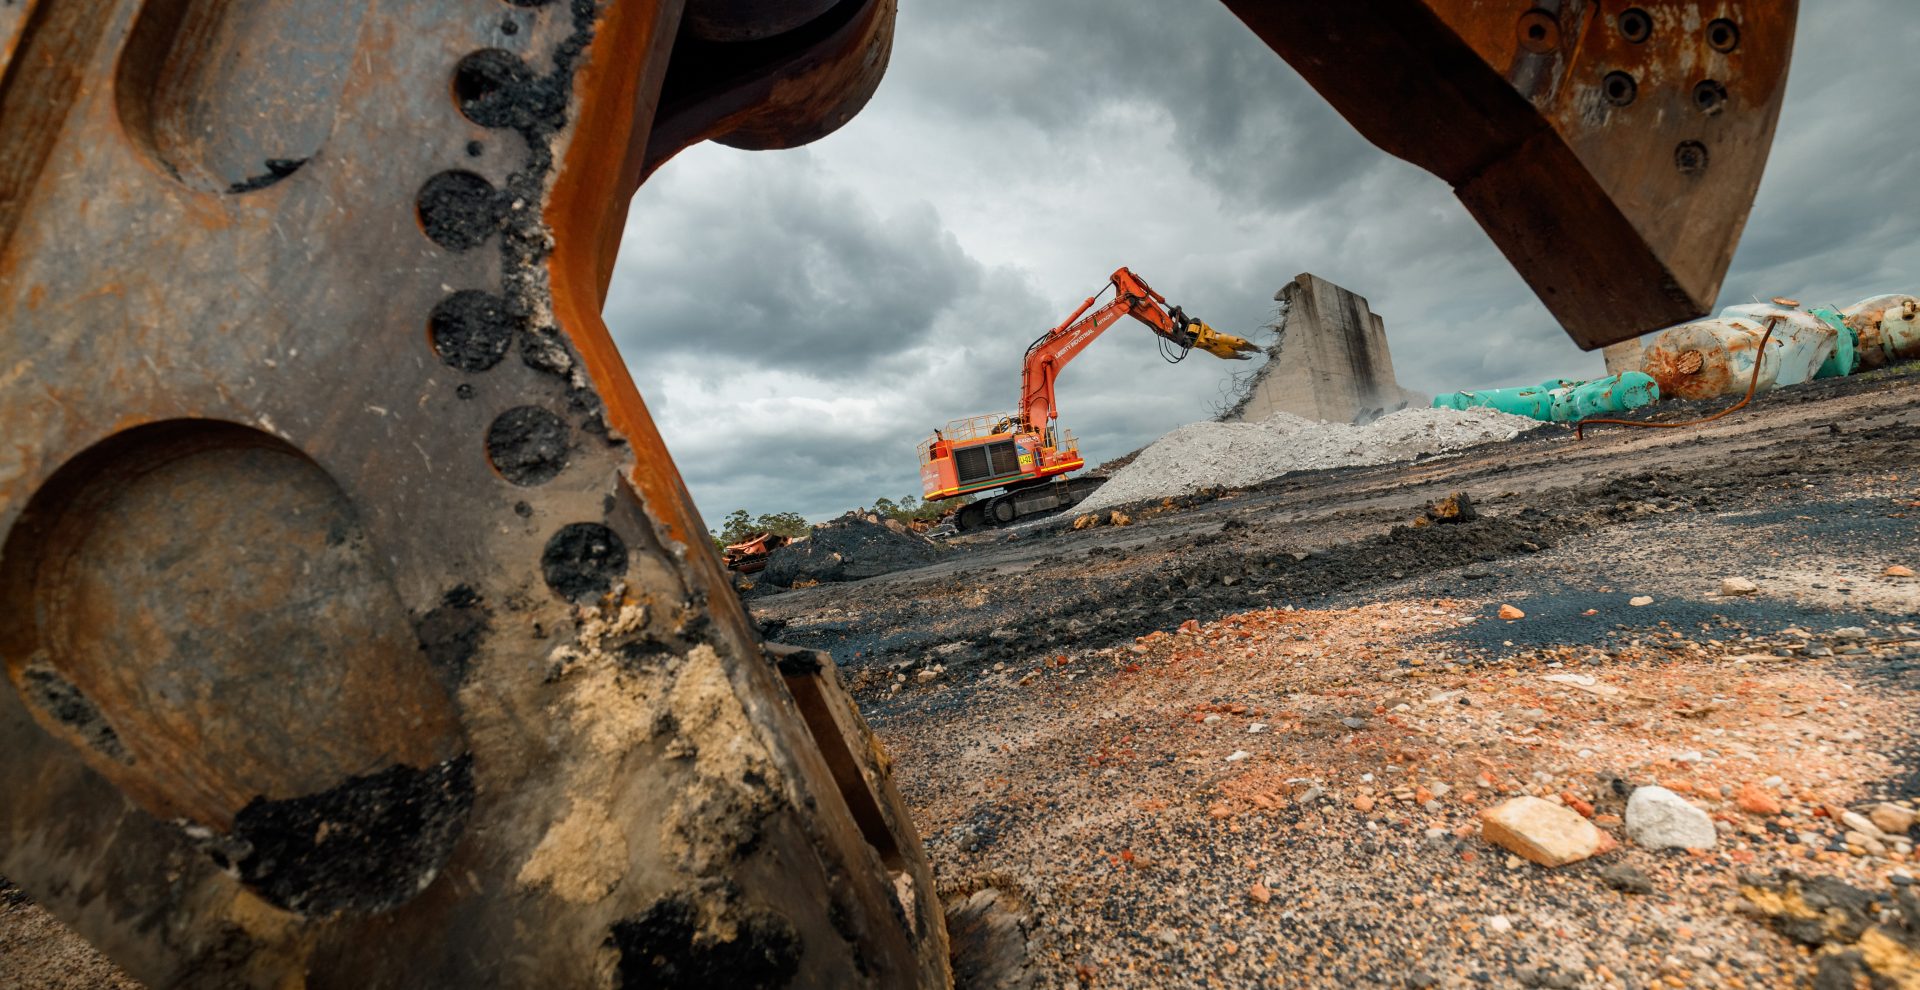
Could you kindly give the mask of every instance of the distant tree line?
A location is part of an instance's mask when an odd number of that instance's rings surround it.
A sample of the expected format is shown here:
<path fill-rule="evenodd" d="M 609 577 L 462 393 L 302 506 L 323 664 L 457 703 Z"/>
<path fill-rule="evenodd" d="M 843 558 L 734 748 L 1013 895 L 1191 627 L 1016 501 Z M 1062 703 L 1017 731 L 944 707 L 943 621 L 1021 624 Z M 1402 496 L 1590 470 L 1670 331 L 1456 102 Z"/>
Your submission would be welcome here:
<path fill-rule="evenodd" d="M 724 519 L 720 529 L 710 531 L 717 545 L 722 547 L 744 541 L 762 532 L 769 532 L 794 538 L 804 537 L 810 532 L 810 526 L 804 516 L 794 512 L 765 513 L 758 516 L 751 516 L 746 509 L 736 509 Z"/>
<path fill-rule="evenodd" d="M 717 547 L 744 542 L 760 533 L 769 532 L 794 538 L 807 536 L 811 527 L 803 516 L 794 512 L 764 513 L 756 516 L 741 508 L 728 513 L 718 530 L 709 530 Z M 875 500 L 870 510 L 861 510 L 908 525 L 933 523 L 963 503 L 966 499 L 924 502 L 911 494 L 897 500 L 882 496 Z"/>

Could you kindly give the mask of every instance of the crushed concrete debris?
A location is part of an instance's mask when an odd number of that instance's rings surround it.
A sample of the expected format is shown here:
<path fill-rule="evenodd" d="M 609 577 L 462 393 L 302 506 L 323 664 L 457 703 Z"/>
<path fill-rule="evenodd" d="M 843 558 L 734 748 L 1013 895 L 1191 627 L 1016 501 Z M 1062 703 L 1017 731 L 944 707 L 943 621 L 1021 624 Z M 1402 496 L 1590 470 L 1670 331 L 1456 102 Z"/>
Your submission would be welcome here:
<path fill-rule="evenodd" d="M 1287 413 L 1277 413 L 1257 423 L 1200 422 L 1177 428 L 1153 443 L 1078 506 L 1082 513 L 1140 501 L 1188 494 L 1212 487 L 1249 487 L 1294 471 L 1389 463 L 1511 438 L 1540 425 L 1534 420 L 1489 410 L 1409 409 L 1389 414 L 1362 426 L 1313 421 Z"/>

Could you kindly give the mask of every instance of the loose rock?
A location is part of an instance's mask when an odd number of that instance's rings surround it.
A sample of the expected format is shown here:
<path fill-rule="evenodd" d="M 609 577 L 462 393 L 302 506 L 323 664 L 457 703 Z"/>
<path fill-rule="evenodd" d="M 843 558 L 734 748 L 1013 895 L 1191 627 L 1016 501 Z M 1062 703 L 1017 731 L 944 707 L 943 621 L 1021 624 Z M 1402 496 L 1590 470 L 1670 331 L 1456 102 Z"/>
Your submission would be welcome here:
<path fill-rule="evenodd" d="M 1601 881 L 1610 888 L 1625 893 L 1649 895 L 1654 892 L 1653 882 L 1645 873 L 1624 863 L 1616 863 L 1603 868 L 1599 874 Z"/>
<path fill-rule="evenodd" d="M 1524 618 L 1527 614 L 1522 610 L 1509 604 L 1502 604 L 1499 609 L 1498 614 L 1501 619 L 1510 620 L 1516 620 Z"/>
<path fill-rule="evenodd" d="M 1720 586 L 1720 595 L 1725 596 L 1743 596 L 1756 594 L 1759 590 L 1757 585 L 1752 581 L 1743 577 L 1724 577 Z"/>
<path fill-rule="evenodd" d="M 1518 797 L 1489 809 L 1483 815 L 1481 834 L 1483 838 L 1541 866 L 1555 867 L 1587 858 L 1601 849 L 1602 838 L 1599 830 L 1575 811 L 1536 797 Z"/>
<path fill-rule="evenodd" d="M 1650 849 L 1680 848 L 1695 849 L 1712 848 L 1717 842 L 1718 834 L 1710 817 L 1703 811 L 1668 789 L 1657 786 L 1645 786 L 1636 789 L 1628 799 L 1624 820 L 1628 838 L 1637 844 Z"/>
<path fill-rule="evenodd" d="M 1742 786 L 1735 795 L 1735 802 L 1744 811 L 1750 814 L 1768 816 L 1782 814 L 1782 805 L 1776 796 L 1770 791 L 1756 783 L 1748 782 Z"/>
<path fill-rule="evenodd" d="M 1448 524 L 1469 522 L 1479 518 L 1470 498 L 1465 492 L 1454 492 L 1443 498 L 1428 504 L 1413 524 L 1417 527 L 1438 523 Z"/>
<path fill-rule="evenodd" d="M 1883 803 L 1870 810 L 1869 819 L 1882 832 L 1891 836 L 1902 836 L 1910 830 L 1916 820 L 1916 813 L 1912 810 L 1888 803 Z"/>
<path fill-rule="evenodd" d="M 1848 829 L 1876 837 L 1880 836 L 1880 829 L 1870 818 L 1857 812 L 1844 809 L 1839 817 L 1840 822 Z"/>

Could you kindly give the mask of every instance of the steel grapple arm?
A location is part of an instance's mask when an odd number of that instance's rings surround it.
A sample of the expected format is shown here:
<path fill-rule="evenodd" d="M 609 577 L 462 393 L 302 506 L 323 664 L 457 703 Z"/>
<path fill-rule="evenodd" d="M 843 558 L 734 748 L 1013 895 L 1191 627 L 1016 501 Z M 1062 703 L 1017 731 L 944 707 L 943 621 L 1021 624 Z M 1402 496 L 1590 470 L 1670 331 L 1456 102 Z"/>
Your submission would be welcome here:
<path fill-rule="evenodd" d="M 1179 357 L 1196 348 L 1223 359 L 1245 360 L 1261 349 L 1243 338 L 1219 332 L 1200 320 L 1188 317 L 1180 307 L 1167 305 L 1165 298 L 1124 266 L 1113 273 L 1104 289 L 1084 301 L 1066 320 L 1034 341 L 1029 347 L 1023 365 L 1021 419 L 1029 428 L 1044 429 L 1056 418 L 1055 381 L 1063 367 L 1121 319 L 1130 316 L 1145 324 L 1152 333 L 1176 347 Z M 1096 309 L 1094 304 L 1110 288 L 1114 297 Z"/>

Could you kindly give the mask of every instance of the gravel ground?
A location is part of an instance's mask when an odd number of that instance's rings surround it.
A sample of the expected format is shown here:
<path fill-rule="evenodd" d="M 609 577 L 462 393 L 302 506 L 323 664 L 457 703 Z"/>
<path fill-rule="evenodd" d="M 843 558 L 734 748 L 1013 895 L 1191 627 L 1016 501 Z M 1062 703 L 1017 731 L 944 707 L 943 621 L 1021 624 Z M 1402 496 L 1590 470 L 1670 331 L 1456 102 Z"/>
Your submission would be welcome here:
<path fill-rule="evenodd" d="M 0 988 L 23 990 L 138 990 L 140 985 L 127 977 L 78 936 L 29 900 L 18 888 L 0 878 Z"/>
<path fill-rule="evenodd" d="M 946 889 L 960 894 L 995 885 L 1030 905 L 1028 986 L 1286 986 L 1793 987 L 1849 963 L 1847 948 L 1798 943 L 1765 917 L 1740 881 L 1780 869 L 1839 880 L 1882 900 L 1913 879 L 1910 846 L 1890 835 L 1877 852 L 1849 842 L 1841 813 L 1920 796 L 1909 726 L 1920 703 L 1920 583 L 1885 570 L 1920 566 L 1920 385 L 1907 378 L 1783 392 L 1747 415 L 1696 429 L 1610 432 L 1578 445 L 1556 432 L 1408 466 L 1307 473 L 1250 491 L 1134 508 L 1133 526 L 1035 531 L 975 542 L 964 558 L 826 593 L 798 592 L 753 603 L 774 638 L 834 650 L 884 743 Z M 1619 845 L 1584 862 L 1547 870 L 1480 839 L 1480 811 L 1522 793 L 1584 809 Z M 1625 838 L 1624 795 L 1657 782 L 1714 816 L 1720 842 L 1705 852 L 1647 850 Z M 1481 515 L 1470 522 L 1413 527 L 1422 505 L 1452 491 L 1469 492 Z M 1779 814 L 1750 814 L 1735 800 L 1746 790 L 1778 802 Z M 1752 579 L 1758 595 L 1720 596 L 1723 577 Z"/>

